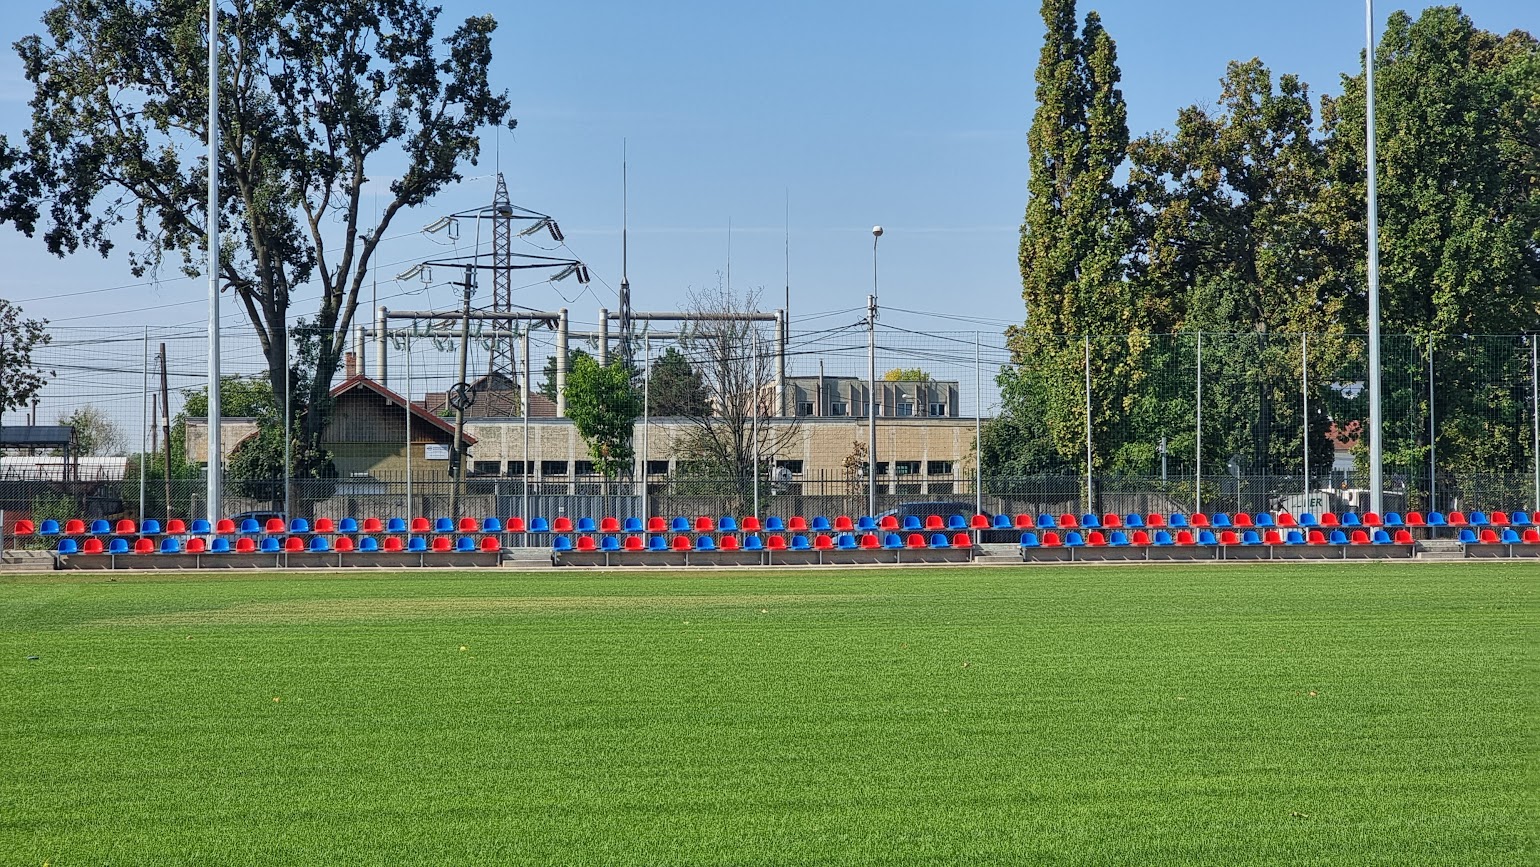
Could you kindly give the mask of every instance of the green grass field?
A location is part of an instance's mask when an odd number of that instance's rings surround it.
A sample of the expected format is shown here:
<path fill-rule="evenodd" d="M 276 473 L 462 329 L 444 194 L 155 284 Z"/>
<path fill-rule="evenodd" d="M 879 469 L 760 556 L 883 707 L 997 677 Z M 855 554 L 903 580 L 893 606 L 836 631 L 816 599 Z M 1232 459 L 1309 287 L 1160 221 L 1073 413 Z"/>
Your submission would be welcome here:
<path fill-rule="evenodd" d="M 564 572 L 170 576 L 57 574 L 0 579 L 0 865 L 255 864 L 944 864 L 1483 865 L 1536 863 L 1538 564 L 1349 565 L 894 569 L 622 575 Z"/>

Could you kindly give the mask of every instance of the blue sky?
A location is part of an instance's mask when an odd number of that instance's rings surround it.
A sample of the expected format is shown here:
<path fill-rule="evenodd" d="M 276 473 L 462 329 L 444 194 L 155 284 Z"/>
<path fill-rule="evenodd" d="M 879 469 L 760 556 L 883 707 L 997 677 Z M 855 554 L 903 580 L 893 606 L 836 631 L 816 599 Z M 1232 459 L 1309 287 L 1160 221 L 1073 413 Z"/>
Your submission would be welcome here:
<path fill-rule="evenodd" d="M 1026 185 L 1025 133 L 1033 111 L 1033 72 L 1043 33 L 1036 3 L 971 0 L 955 4 L 830 0 L 751 4 L 677 0 L 510 4 L 447 0 L 444 21 L 490 11 L 499 19 L 494 80 L 511 91 L 519 130 L 487 135 L 482 163 L 430 207 L 398 217 L 382 250 L 380 301 L 400 309 L 450 305 L 452 290 L 392 281 L 415 258 L 445 253 L 415 231 L 441 214 L 482 205 L 491 198 L 494 166 L 506 173 L 514 202 L 558 217 L 574 254 L 589 262 L 597 279 L 585 293 L 571 282 L 520 289 L 517 302 L 535 307 L 569 306 L 576 322 L 594 321 L 598 306 L 614 307 L 620 276 L 621 150 L 627 139 L 630 164 L 631 284 L 638 309 L 676 309 L 692 286 L 713 285 L 728 264 L 730 220 L 733 285 L 766 288 L 768 308 L 778 306 L 786 279 L 786 214 L 790 210 L 790 286 L 795 329 L 820 327 L 811 315 L 863 306 L 871 284 L 871 225 L 881 223 L 881 295 L 883 306 L 977 319 L 940 321 L 916 314 L 884 313 L 884 321 L 931 330 L 996 330 L 1023 317 L 1015 258 Z M 1301 74 L 1316 94 L 1337 92 L 1339 73 L 1356 69 L 1364 36 L 1363 5 L 1339 0 L 1262 3 L 1107 0 L 1079 7 L 1098 10 L 1117 43 L 1134 134 L 1170 126 L 1180 106 L 1214 101 L 1226 61 L 1258 56 L 1275 71 Z M 168 273 L 159 284 L 109 292 L 92 291 L 135 283 L 124 257 L 52 259 L 39 242 L 0 228 L 0 295 L 61 326 L 197 324 L 204 320 L 205 283 Z M 29 89 L 12 51 L 0 56 L 0 130 L 13 138 L 26 126 Z M 1483 29 L 1540 31 L 1540 6 L 1518 0 L 1480 0 L 1463 6 Z M 41 0 L 11 0 L 0 26 L 5 45 L 36 29 Z M 1397 7 L 1417 13 L 1425 4 L 1378 4 L 1379 25 Z M 227 304 L 227 322 L 241 314 Z"/>

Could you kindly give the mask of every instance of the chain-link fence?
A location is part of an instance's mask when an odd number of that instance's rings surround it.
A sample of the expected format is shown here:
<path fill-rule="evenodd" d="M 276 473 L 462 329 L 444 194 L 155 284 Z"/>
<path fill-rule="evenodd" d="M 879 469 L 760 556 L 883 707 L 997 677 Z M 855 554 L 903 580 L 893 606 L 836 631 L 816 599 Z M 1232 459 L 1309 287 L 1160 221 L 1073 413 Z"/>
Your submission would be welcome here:
<path fill-rule="evenodd" d="M 984 332 L 922 331 L 879 323 L 874 338 L 878 378 L 893 370 L 956 385 L 953 426 L 976 416 L 986 444 L 981 461 L 970 437 L 962 434 L 943 471 L 910 479 L 878 472 L 876 497 L 878 512 L 917 502 L 970 504 L 989 513 L 1307 510 L 1367 508 L 1368 391 L 1366 340 L 1357 335 L 1197 334 L 1027 338 Z M 91 409 L 103 429 L 91 431 L 97 463 L 64 469 L 61 457 L 10 449 L 0 470 L 0 507 L 15 516 L 200 516 L 204 484 L 195 468 L 165 480 L 164 461 L 137 457 L 163 454 L 167 432 L 180 439 L 178 413 L 207 383 L 207 339 L 201 329 L 59 329 L 33 354 L 36 365 L 55 374 L 31 409 L 6 414 L 4 425 L 54 424 Z M 1389 336 L 1381 342 L 1385 509 L 1535 508 L 1540 468 L 1536 460 L 1536 344 L 1531 335 Z M 460 512 L 468 514 L 743 514 L 753 507 L 753 490 L 729 481 L 650 474 L 645 491 L 634 481 L 536 477 L 467 478 Z M 318 516 L 448 514 L 453 482 L 419 476 L 408 495 L 406 480 L 380 471 L 365 479 L 299 479 L 288 492 L 291 510 Z M 407 329 L 382 340 L 347 341 L 354 369 L 419 402 L 442 394 L 458 379 L 458 341 Z M 868 331 L 860 310 L 822 317 L 824 328 L 791 332 L 783 350 L 787 377 L 867 377 Z M 859 514 L 867 511 L 865 473 L 810 471 L 789 482 L 771 483 L 767 466 L 759 494 L 761 514 Z M 251 331 L 231 329 L 222 337 L 224 375 L 264 377 L 268 360 Z M 284 484 L 245 480 L 224 505 L 224 513 L 283 510 Z M 532 390 L 539 392 L 557 335 L 542 326 L 528 332 Z M 490 371 L 492 336 L 473 327 L 467 354 L 468 377 Z M 769 328 L 757 339 L 772 370 L 779 348 Z M 531 454 L 525 466 L 586 456 Z M 593 339 L 575 336 L 569 345 L 598 353 Z"/>

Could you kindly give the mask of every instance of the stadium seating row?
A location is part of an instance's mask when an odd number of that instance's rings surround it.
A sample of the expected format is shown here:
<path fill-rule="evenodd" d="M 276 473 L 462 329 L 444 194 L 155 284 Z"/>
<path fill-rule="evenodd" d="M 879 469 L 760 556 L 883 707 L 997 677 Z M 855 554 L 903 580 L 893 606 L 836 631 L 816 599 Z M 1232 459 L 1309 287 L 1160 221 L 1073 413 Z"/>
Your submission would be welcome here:
<path fill-rule="evenodd" d="M 1393 534 L 1385 529 L 1365 530 L 1278 529 L 1272 528 L 1260 532 L 1255 529 L 1241 531 L 1223 530 L 1217 533 L 1210 529 L 1195 531 L 1184 529 L 1173 532 L 1164 529 L 1154 531 L 1136 530 L 1130 534 L 1120 530 L 1106 532 L 1092 530 L 1085 532 L 1067 531 L 1063 535 L 1051 530 L 1038 534 L 1029 530 L 1021 535 L 1019 545 L 1024 548 L 1055 547 L 1109 547 L 1251 545 L 1359 545 L 1382 544 L 1410 545 L 1415 542 L 1409 531 L 1403 528 Z M 1525 537 L 1533 533 L 1536 542 L 1540 542 L 1540 530 L 1529 529 Z M 1520 539 L 1513 530 L 1505 530 L 1504 534 L 1513 534 L 1515 543 Z"/>
<path fill-rule="evenodd" d="M 552 551 L 604 551 L 609 552 L 676 551 L 843 550 L 970 548 L 973 544 L 971 536 L 965 531 L 950 538 L 944 533 L 935 533 L 928 537 L 921 533 L 911 533 L 906 538 L 897 533 L 887 533 L 880 540 L 875 532 L 857 536 L 849 533 L 833 536 L 819 534 L 810 539 L 805 535 L 746 535 L 740 540 L 734 536 L 715 537 L 708 534 L 697 535 L 692 541 L 691 536 L 682 534 L 669 539 L 662 535 L 601 536 L 579 535 L 575 540 L 562 536 L 555 540 Z"/>
<path fill-rule="evenodd" d="M 142 536 L 131 544 L 127 538 L 117 537 L 105 540 L 91 536 L 79 542 L 71 537 L 60 538 L 56 550 L 60 555 L 188 554 L 298 553 L 303 552 L 321 553 L 428 552 L 442 553 L 497 552 L 503 548 L 497 536 L 484 536 L 479 541 L 471 536 L 426 538 L 421 536 L 406 538 L 389 536 L 379 539 L 368 535 L 356 541 L 347 536 L 338 537 L 334 542 L 318 534 L 307 539 L 297 536 L 282 538 L 273 535 L 259 539 L 242 537 L 233 541 L 218 537 L 208 542 L 198 536 L 183 541 L 171 535 L 161 539 L 158 545 L 154 539 Z"/>

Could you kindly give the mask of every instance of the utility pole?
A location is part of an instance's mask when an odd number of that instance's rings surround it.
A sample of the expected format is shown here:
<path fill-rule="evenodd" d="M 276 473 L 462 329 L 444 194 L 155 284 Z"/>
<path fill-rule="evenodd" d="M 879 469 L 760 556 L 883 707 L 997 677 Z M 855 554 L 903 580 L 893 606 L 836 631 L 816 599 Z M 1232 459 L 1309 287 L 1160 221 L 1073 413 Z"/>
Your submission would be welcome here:
<path fill-rule="evenodd" d="M 878 283 L 877 256 L 877 243 L 883 233 L 882 226 L 874 226 L 872 230 L 873 238 L 873 292 L 868 299 L 869 398 L 868 402 L 869 420 L 868 465 L 868 516 L 875 517 L 877 513 L 876 506 L 877 465 L 876 460 L 877 443 L 876 432 L 876 395 L 875 326 L 877 315 L 877 307 L 876 303 Z"/>
<path fill-rule="evenodd" d="M 465 269 L 465 280 L 459 284 L 463 290 L 463 301 L 458 358 L 458 377 L 448 396 L 449 403 L 456 410 L 456 421 L 453 442 L 449 457 L 449 469 L 453 481 L 451 511 L 451 517 L 458 518 L 460 511 L 465 467 L 464 463 L 463 444 L 465 413 L 473 403 L 474 394 L 466 381 L 469 338 L 470 306 L 475 283 L 475 267 L 467 265 Z"/>

